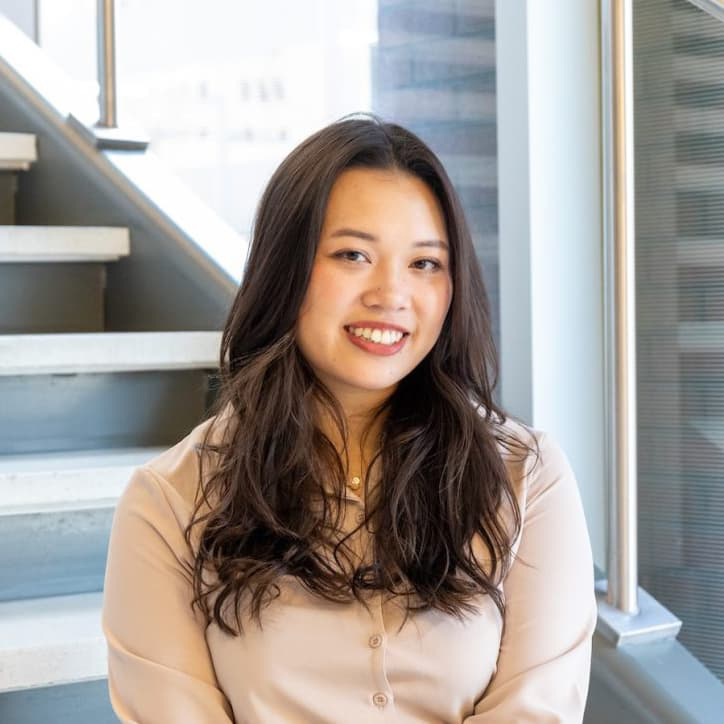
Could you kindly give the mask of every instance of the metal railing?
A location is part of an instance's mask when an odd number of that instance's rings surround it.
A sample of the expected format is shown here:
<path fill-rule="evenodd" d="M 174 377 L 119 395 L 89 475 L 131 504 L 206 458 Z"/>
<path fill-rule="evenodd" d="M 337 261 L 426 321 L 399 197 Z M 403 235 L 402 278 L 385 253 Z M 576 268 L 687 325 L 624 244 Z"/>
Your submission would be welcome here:
<path fill-rule="evenodd" d="M 137 129 L 132 129 L 127 126 L 119 126 L 116 84 L 116 61 L 115 0 L 97 0 L 97 57 L 99 92 L 99 120 L 90 128 L 72 114 L 68 118 L 71 125 L 98 148 L 112 150 L 145 150 L 149 143 L 148 135 Z"/>
<path fill-rule="evenodd" d="M 632 0 L 601 0 L 601 64 L 603 161 L 604 277 L 606 400 L 606 451 L 609 488 L 609 525 L 607 560 L 607 579 L 596 582 L 599 605 L 598 630 L 615 644 L 677 636 L 682 622 L 638 585 L 637 551 L 637 454 L 634 191 Z"/>
<path fill-rule="evenodd" d="M 115 52 L 115 0 L 97 0 L 97 55 L 98 69 L 100 116 L 97 126 L 104 128 L 116 128 L 118 124 L 117 119 L 116 75 Z"/>

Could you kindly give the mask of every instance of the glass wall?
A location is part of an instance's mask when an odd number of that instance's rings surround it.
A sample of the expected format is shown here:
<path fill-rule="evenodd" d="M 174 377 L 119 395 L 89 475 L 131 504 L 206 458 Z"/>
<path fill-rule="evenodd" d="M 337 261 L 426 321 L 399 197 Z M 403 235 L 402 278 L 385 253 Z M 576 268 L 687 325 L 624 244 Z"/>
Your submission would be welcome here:
<path fill-rule="evenodd" d="M 120 125 L 132 119 L 151 136 L 151 152 L 158 155 L 203 199 L 244 235 L 248 235 L 258 197 L 273 170 L 291 148 L 313 131 L 349 112 L 372 110 L 417 132 L 442 157 L 463 199 L 493 306 L 494 334 L 499 348 L 495 83 L 494 0 L 305 0 L 272 0 L 250 3 L 215 0 L 204 2 L 117 0 L 117 57 Z M 95 68 L 95 0 L 40 0 L 40 44 L 77 79 L 79 94 L 86 99 L 80 112 L 90 124 L 97 119 Z"/>
<path fill-rule="evenodd" d="M 639 546 L 640 584 L 683 620 L 679 640 L 724 682 L 724 362 L 724 24 L 684 0 L 634 0 L 634 54 L 637 280 L 639 456 Z"/>

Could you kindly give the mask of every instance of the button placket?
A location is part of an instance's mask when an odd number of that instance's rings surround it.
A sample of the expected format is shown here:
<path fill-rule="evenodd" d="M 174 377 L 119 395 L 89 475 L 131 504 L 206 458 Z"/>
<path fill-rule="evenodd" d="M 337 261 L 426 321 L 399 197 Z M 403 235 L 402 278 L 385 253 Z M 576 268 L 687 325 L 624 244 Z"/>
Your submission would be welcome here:
<path fill-rule="evenodd" d="M 374 650 L 372 654 L 373 679 L 375 688 L 370 693 L 370 701 L 377 708 L 381 710 L 390 706 L 393 701 L 392 691 L 386 673 L 386 632 L 383 619 L 382 596 L 378 592 L 371 606 L 370 611 L 373 627 L 368 636 L 367 643 L 370 648 Z"/>

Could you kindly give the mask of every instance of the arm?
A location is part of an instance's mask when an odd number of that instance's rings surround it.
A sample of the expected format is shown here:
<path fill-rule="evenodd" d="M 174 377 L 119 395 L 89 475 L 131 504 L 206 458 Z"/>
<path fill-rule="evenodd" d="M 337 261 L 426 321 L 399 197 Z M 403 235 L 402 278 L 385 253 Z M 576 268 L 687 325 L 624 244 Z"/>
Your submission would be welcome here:
<path fill-rule="evenodd" d="M 517 724 L 578 723 L 582 721 L 589 687 L 592 640 L 597 618 L 592 555 L 583 508 L 574 474 L 565 455 L 557 443 L 543 433 L 540 438 L 541 458 L 526 482 L 527 491 L 519 549 L 503 585 L 506 603 L 506 615 L 496 671 L 481 699 L 476 703 L 474 714 L 464 720 L 466 724 L 513 722 Z"/>
<path fill-rule="evenodd" d="M 110 539 L 105 579 L 102 624 L 108 647 L 108 687 L 113 710 L 122 721 L 143 724 L 231 724 L 233 717 L 228 701 L 218 686 L 204 633 L 203 621 L 195 608 L 192 616 L 190 605 L 192 592 L 189 575 L 183 571 L 180 560 L 191 555 L 183 536 L 183 527 L 177 519 L 167 497 L 177 495 L 173 488 L 147 468 L 140 468 L 135 471 L 116 508 Z"/>

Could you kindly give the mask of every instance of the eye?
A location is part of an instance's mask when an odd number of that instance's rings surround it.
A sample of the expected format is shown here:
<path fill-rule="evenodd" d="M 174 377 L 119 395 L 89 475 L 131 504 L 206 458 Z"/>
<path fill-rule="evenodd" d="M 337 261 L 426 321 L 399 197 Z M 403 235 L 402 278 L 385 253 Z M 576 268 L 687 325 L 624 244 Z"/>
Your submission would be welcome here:
<path fill-rule="evenodd" d="M 412 263 L 415 264 L 423 264 L 427 263 L 432 265 L 432 267 L 429 267 L 423 270 L 430 271 L 434 272 L 443 269 L 442 264 L 438 260 L 431 258 L 424 259 L 420 259 Z"/>
<path fill-rule="evenodd" d="M 343 250 L 331 255 L 335 258 L 339 258 L 348 261 L 358 261 L 355 259 L 349 258 L 349 255 L 360 255 L 364 257 L 364 255 L 362 252 L 355 250 Z"/>

